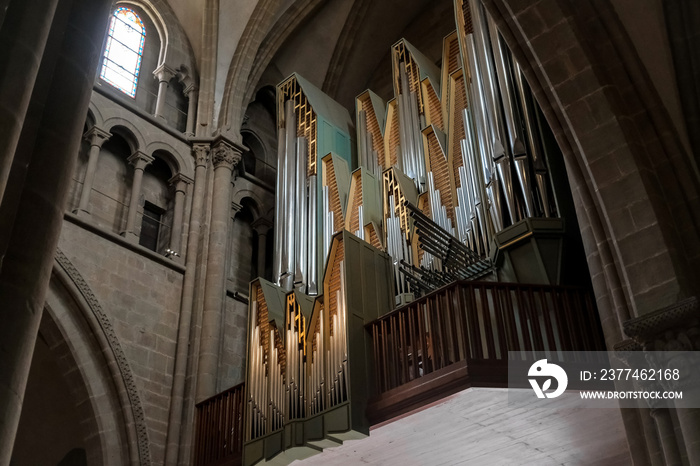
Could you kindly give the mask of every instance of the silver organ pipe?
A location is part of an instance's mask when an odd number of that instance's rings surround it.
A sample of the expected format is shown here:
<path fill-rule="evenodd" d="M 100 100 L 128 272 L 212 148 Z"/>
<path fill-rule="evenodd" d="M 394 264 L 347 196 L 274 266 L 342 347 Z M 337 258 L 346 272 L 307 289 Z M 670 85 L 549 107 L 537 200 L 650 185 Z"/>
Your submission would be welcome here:
<path fill-rule="evenodd" d="M 307 260 L 308 266 L 308 295 L 317 295 L 319 290 L 318 287 L 318 263 L 317 259 L 318 249 L 318 242 L 317 221 L 318 211 L 317 204 L 318 200 L 317 189 L 317 175 L 310 175 L 308 181 L 309 186 L 308 207 L 308 225 L 307 229 L 308 235 Z"/>
<path fill-rule="evenodd" d="M 278 202 L 282 205 L 281 216 L 278 221 L 281 225 L 283 235 L 283 239 L 278 250 L 281 257 L 282 267 L 282 272 L 278 278 L 278 284 L 287 290 L 293 289 L 295 262 L 294 258 L 295 248 L 295 228 L 290 228 L 286 218 L 295 219 L 295 184 L 294 180 L 296 160 L 296 117 L 294 107 L 294 101 L 288 100 L 285 104 L 285 115 L 286 137 L 283 171 L 283 187 L 282 196 L 278 196 Z"/>
<path fill-rule="evenodd" d="M 478 178 L 480 159 L 477 155 L 477 151 L 478 145 L 476 145 L 477 138 L 471 116 L 466 108 L 463 111 L 463 119 L 466 141 L 465 140 L 467 152 L 471 154 L 467 159 L 466 167 L 468 167 L 470 180 L 471 178 L 472 197 L 474 204 L 474 211 L 472 217 L 475 218 L 475 234 L 480 236 L 483 249 L 484 255 L 488 255 L 489 250 L 488 231 L 488 224 L 484 210 L 484 202 L 481 201 L 486 198 L 484 194 L 485 185 L 478 182 Z"/>
<path fill-rule="evenodd" d="M 284 207 L 281 196 L 285 191 L 285 178 L 284 173 L 286 150 L 286 135 L 287 121 L 282 121 L 278 129 L 278 159 L 276 177 L 276 185 L 277 201 L 275 205 L 274 245 L 274 251 L 276 252 L 273 257 L 273 280 L 278 284 L 283 271 L 282 258 L 281 254 L 278 253 L 282 251 L 282 245 L 284 241 L 284 225 L 282 221 Z"/>
<path fill-rule="evenodd" d="M 472 22 L 474 29 L 474 37 L 480 69 L 479 78 L 483 85 L 487 114 L 490 127 L 493 147 L 492 155 L 505 196 L 507 210 L 513 223 L 518 219 L 513 190 L 510 163 L 508 152 L 503 144 L 505 133 L 500 109 L 501 105 L 500 96 L 497 90 L 496 79 L 492 61 L 487 27 L 480 0 L 470 0 L 470 7 L 472 14 Z"/>
<path fill-rule="evenodd" d="M 330 204 L 330 188 L 327 186 L 323 186 L 323 238 L 323 263 L 325 264 L 329 251 L 333 234 L 335 233 L 334 228 L 334 213 L 331 209 Z"/>
<path fill-rule="evenodd" d="M 495 176 L 495 168 L 492 155 L 492 146 L 489 141 L 491 140 L 491 131 L 484 102 L 484 95 L 481 78 L 479 80 L 480 70 L 473 33 L 466 36 L 466 49 L 473 78 L 470 85 L 472 110 L 476 117 L 476 139 L 478 143 L 481 167 L 483 172 L 485 190 L 490 203 L 489 210 L 492 221 L 496 231 L 500 231 L 503 227 L 498 181 Z"/>
<path fill-rule="evenodd" d="M 533 202 L 531 196 L 532 189 L 531 185 L 528 158 L 518 116 L 516 95 L 511 76 L 513 71 L 511 66 L 510 53 L 507 47 L 502 40 L 492 17 L 486 13 L 496 67 L 497 75 L 502 98 L 502 102 L 511 151 L 525 206 L 526 215 L 530 217 L 534 216 Z"/>
<path fill-rule="evenodd" d="M 536 121 L 536 110 L 530 89 L 525 80 L 519 65 L 514 60 L 514 74 L 523 113 L 523 118 L 528 144 L 529 152 L 531 156 L 535 175 L 535 179 L 540 195 L 543 212 L 546 218 L 552 216 L 547 186 L 547 171 L 537 132 L 535 127 Z"/>
<path fill-rule="evenodd" d="M 411 123 L 409 97 L 409 86 L 405 66 L 401 63 L 400 68 L 401 93 L 399 93 L 397 106 L 399 111 L 399 127 L 401 146 L 402 151 L 401 162 L 402 169 L 408 177 L 412 178 L 417 185 L 419 184 L 415 166 L 414 165 L 414 139 L 411 134 Z"/>
<path fill-rule="evenodd" d="M 306 138 L 298 137 L 296 143 L 296 165 L 295 188 L 295 205 L 293 219 L 297 237 L 295 243 L 295 273 L 294 286 L 304 292 L 306 291 L 307 278 L 307 246 L 308 236 L 307 207 L 307 142 Z"/>

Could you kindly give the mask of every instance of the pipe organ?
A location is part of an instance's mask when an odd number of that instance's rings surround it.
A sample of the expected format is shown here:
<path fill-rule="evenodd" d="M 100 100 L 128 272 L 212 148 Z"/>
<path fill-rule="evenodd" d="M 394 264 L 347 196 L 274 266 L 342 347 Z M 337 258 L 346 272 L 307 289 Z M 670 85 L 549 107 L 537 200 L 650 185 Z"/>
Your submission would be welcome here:
<path fill-rule="evenodd" d="M 273 283 L 258 279 L 251 284 L 248 347 L 245 465 L 272 460 L 285 462 L 310 455 L 323 448 L 369 433 L 364 411 L 371 383 L 364 375 L 371 362 L 367 357 L 364 325 L 390 310 L 454 280 L 486 279 L 557 283 L 563 227 L 550 179 L 536 104 L 519 68 L 479 0 L 455 0 L 456 31 L 444 38 L 441 70 L 405 39 L 391 47 L 394 97 L 387 102 L 368 89 L 356 97 L 355 128 L 348 111 L 296 73 L 278 85 L 278 158 Z M 541 265 L 536 273 L 523 273 L 536 263 Z"/>

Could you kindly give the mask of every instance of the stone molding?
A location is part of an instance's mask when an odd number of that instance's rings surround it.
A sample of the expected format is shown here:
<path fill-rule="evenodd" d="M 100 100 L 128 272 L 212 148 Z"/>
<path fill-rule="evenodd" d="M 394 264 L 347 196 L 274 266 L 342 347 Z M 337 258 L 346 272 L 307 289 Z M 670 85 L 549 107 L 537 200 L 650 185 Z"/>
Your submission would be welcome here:
<path fill-rule="evenodd" d="M 264 217 L 260 217 L 252 222 L 251 225 L 259 235 L 268 235 L 269 231 L 273 226 L 273 222 Z"/>
<path fill-rule="evenodd" d="M 192 146 L 192 150 L 195 160 L 195 166 L 206 166 L 208 162 L 209 158 L 210 150 L 210 143 L 194 143 Z"/>
<path fill-rule="evenodd" d="M 122 376 L 134 419 L 138 444 L 138 449 L 140 464 L 146 466 L 151 464 L 150 453 L 150 445 L 144 411 L 140 399 L 137 386 L 126 356 L 124 352 L 111 322 L 88 284 L 78 270 L 61 250 L 57 249 L 55 259 L 73 282 L 85 300 L 100 326 L 114 355 L 119 371 Z"/>
<path fill-rule="evenodd" d="M 176 76 L 176 71 L 171 68 L 164 63 L 159 66 L 153 71 L 153 75 L 157 78 L 159 82 L 169 82 L 172 78 Z"/>
<path fill-rule="evenodd" d="M 143 170 L 146 166 L 154 161 L 154 157 L 140 151 L 136 151 L 129 157 L 127 159 L 128 162 L 133 165 L 136 170 Z"/>
<path fill-rule="evenodd" d="M 241 160 L 242 156 L 242 152 L 239 147 L 222 139 L 220 139 L 213 148 L 212 162 L 215 168 L 224 167 L 233 170 Z"/>
<path fill-rule="evenodd" d="M 178 173 L 169 179 L 168 182 L 170 186 L 174 186 L 176 191 L 186 192 L 187 186 L 193 183 L 192 179 L 180 173 Z"/>
<path fill-rule="evenodd" d="M 674 334 L 692 333 L 693 329 L 700 330 L 700 302 L 697 297 L 693 296 L 673 305 L 628 321 L 623 324 L 624 333 L 641 345 L 644 349 L 652 350 L 657 346 L 657 342 L 672 339 Z M 700 340 L 694 343 L 695 350 L 700 350 Z"/>
<path fill-rule="evenodd" d="M 93 126 L 85 133 L 83 137 L 89 142 L 91 146 L 101 147 L 112 135 L 111 133 L 96 126 Z"/>

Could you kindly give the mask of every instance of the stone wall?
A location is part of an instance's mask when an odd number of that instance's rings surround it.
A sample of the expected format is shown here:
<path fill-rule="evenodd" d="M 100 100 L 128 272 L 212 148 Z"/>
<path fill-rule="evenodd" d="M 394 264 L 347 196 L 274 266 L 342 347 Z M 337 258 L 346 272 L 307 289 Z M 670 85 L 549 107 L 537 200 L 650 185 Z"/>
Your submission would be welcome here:
<path fill-rule="evenodd" d="M 152 459 L 155 464 L 162 464 L 166 437 L 179 313 L 182 281 L 182 273 L 159 263 L 69 222 L 64 222 L 59 247 L 83 276 L 97 298 L 111 322 L 131 368 L 144 410 Z"/>

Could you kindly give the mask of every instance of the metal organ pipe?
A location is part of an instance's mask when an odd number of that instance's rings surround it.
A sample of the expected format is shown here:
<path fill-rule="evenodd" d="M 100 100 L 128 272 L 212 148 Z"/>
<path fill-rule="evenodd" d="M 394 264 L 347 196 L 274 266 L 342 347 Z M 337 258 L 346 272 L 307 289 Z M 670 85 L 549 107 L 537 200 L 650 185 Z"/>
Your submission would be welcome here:
<path fill-rule="evenodd" d="M 480 0 L 470 0 L 470 7 L 472 14 L 472 22 L 474 29 L 475 48 L 478 58 L 480 69 L 479 77 L 483 87 L 489 124 L 492 130 L 492 155 L 498 174 L 498 178 L 502 181 L 506 202 L 506 206 L 512 222 L 516 222 L 517 214 L 512 185 L 512 178 L 510 168 L 510 159 L 503 143 L 505 136 L 501 113 L 501 100 L 497 90 L 496 79 L 491 58 L 491 48 L 489 42 L 487 27 Z M 494 198 L 498 197 L 494 193 Z"/>
<path fill-rule="evenodd" d="M 294 286 L 305 292 L 307 281 L 307 248 L 308 234 L 307 229 L 308 225 L 307 220 L 307 210 L 306 206 L 307 200 L 307 140 L 303 137 L 298 137 L 296 143 L 296 162 L 295 191 L 294 227 L 296 231 L 295 252 L 295 273 Z"/>
<path fill-rule="evenodd" d="M 318 295 L 318 277 L 317 262 L 318 244 L 317 219 L 318 213 L 317 204 L 318 200 L 317 189 L 317 175 L 310 175 L 308 181 L 309 186 L 308 209 L 308 281 L 308 294 L 313 295 Z"/>
<path fill-rule="evenodd" d="M 283 193 L 281 201 L 282 207 L 281 215 L 284 219 L 295 218 L 295 187 L 294 179 L 295 175 L 296 153 L 296 118 L 293 100 L 285 102 L 285 113 L 286 135 L 283 181 Z M 288 291 L 293 288 L 294 277 L 295 229 L 290 227 L 288 221 L 280 221 L 283 234 L 282 247 L 279 252 L 281 256 L 282 272 L 279 278 L 279 285 Z"/>
<path fill-rule="evenodd" d="M 515 89 L 511 78 L 512 74 L 510 55 L 507 47 L 501 39 L 494 21 L 490 15 L 486 14 L 499 84 L 511 151 L 515 165 L 516 174 L 520 184 L 525 206 L 526 213 L 528 217 L 534 216 L 533 202 L 531 196 L 531 186 L 528 160 L 518 115 Z"/>
<path fill-rule="evenodd" d="M 466 36 L 466 49 L 473 76 L 470 88 L 473 103 L 472 108 L 476 118 L 477 139 L 484 180 L 484 188 L 490 204 L 489 210 L 492 221 L 497 232 L 503 228 L 502 219 L 502 210 L 500 200 L 500 190 L 495 174 L 495 168 L 492 153 L 493 148 L 490 143 L 491 137 L 491 130 L 484 102 L 484 94 L 482 86 L 482 80 L 478 78 L 481 74 L 473 33 Z"/>
<path fill-rule="evenodd" d="M 547 171 L 543 154 L 541 150 L 540 143 L 535 126 L 536 122 L 536 110 L 530 89 L 524 78 L 520 67 L 516 61 L 514 61 L 514 74 L 523 113 L 525 129 L 527 136 L 529 152 L 532 158 L 533 166 L 535 173 L 535 180 L 539 190 L 542 203 L 542 207 L 545 217 L 550 217 L 551 213 L 547 185 Z"/>
<path fill-rule="evenodd" d="M 279 286 L 282 273 L 282 259 L 281 252 L 283 248 L 284 237 L 283 220 L 284 205 L 283 200 L 285 178 L 284 173 L 284 169 L 286 166 L 286 128 L 288 123 L 285 119 L 280 125 L 278 129 L 278 158 L 276 178 L 276 191 L 275 214 L 274 237 L 273 272 L 273 279 Z"/>

